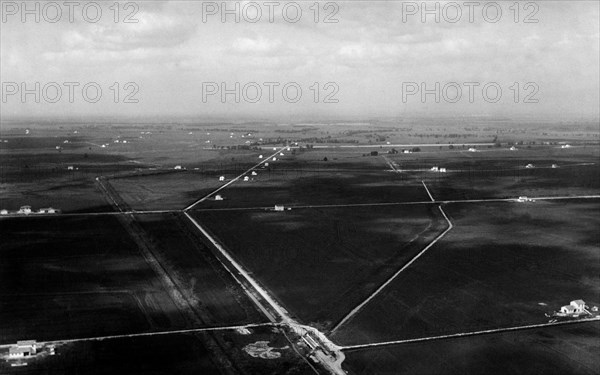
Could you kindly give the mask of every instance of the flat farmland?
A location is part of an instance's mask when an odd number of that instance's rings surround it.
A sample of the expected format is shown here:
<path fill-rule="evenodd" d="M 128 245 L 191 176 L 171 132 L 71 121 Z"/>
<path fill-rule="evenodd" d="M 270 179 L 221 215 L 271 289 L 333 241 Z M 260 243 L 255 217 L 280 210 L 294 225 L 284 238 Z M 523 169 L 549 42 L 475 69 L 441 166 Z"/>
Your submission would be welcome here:
<path fill-rule="evenodd" d="M 493 198 L 507 198 L 521 196 L 560 196 L 600 194 L 600 168 L 598 148 L 584 148 L 562 149 L 553 147 L 549 148 L 526 149 L 514 151 L 494 149 L 484 150 L 475 153 L 463 151 L 442 151 L 428 154 L 422 153 L 396 156 L 392 159 L 408 174 L 425 180 L 436 199 L 443 200 Z M 428 170 L 434 166 L 447 168 L 448 173 L 436 173 Z M 533 168 L 525 168 L 530 163 Z"/>
<path fill-rule="evenodd" d="M 132 163 L 127 158 L 116 155 L 107 155 L 94 153 L 82 154 L 62 152 L 36 154 L 21 152 L 11 154 L 2 154 L 2 168 L 0 168 L 0 208 L 13 211 L 24 205 L 30 205 L 35 210 L 45 207 L 51 207 L 59 209 L 65 212 L 99 212 L 112 210 L 100 191 L 95 185 L 95 177 L 104 174 L 132 171 L 141 165 Z"/>
<path fill-rule="evenodd" d="M 294 315 L 306 323 L 310 322 L 327 329 L 382 283 L 388 277 L 405 263 L 446 227 L 446 223 L 436 208 L 429 205 L 310 209 L 295 209 L 283 212 L 249 211 L 196 211 L 193 216 L 212 232 L 225 247 Z"/>
<path fill-rule="evenodd" d="M 600 223 L 600 202 L 587 201 L 517 203 L 451 204 L 444 209 L 454 224 L 454 228 L 417 261 L 402 273 L 333 336 L 334 341 L 348 345 L 442 335 L 548 322 L 546 315 L 575 299 L 583 299 L 589 306 L 597 306 L 600 301 L 600 265 L 599 258 L 600 235 L 597 230 Z"/>
<path fill-rule="evenodd" d="M 150 174 L 109 179 L 109 182 L 123 200 L 131 207 L 136 210 L 157 210 L 182 209 L 220 186 L 224 182 L 219 182 L 219 174 L 187 171 L 174 171 L 174 172 Z"/>
<path fill-rule="evenodd" d="M 347 352 L 343 366 L 351 375 L 392 374 L 406 373 L 412 374 L 596 374 L 600 372 L 597 356 L 600 349 L 600 322 L 590 322 L 581 324 L 550 327 L 488 335 L 406 344 Z"/>
<path fill-rule="evenodd" d="M 148 265 L 135 244 L 116 217 L 56 217 L 3 218 L 0 222 L 2 241 L 0 249 L 0 343 L 9 343 L 23 339 L 52 340 L 149 331 L 187 327 L 186 323 L 155 273 Z"/>
<path fill-rule="evenodd" d="M 257 170 L 257 176 L 248 175 L 249 181 L 238 180 L 220 192 L 225 201 L 206 200 L 196 208 L 226 208 L 265 207 L 280 204 L 295 206 L 302 205 L 358 204 L 401 202 L 428 201 L 429 198 L 420 181 L 413 178 L 409 179 L 404 175 L 386 171 L 382 162 L 382 167 L 375 169 L 347 170 L 325 168 L 321 169 L 293 169 Z"/>
<path fill-rule="evenodd" d="M 139 375 L 156 374 L 220 374 L 219 364 L 214 362 L 210 350 L 206 345 L 202 334 L 180 334 L 111 339 L 99 341 L 87 341 L 56 345 L 56 355 L 29 360 L 27 367 L 10 367 L 9 363 L 4 361 L 0 362 L 0 371 L 4 374 L 105 374 L 135 374 Z M 165 358 L 175 358 L 178 360 L 166 361 Z"/>
<path fill-rule="evenodd" d="M 223 330 L 211 332 L 200 332 L 178 333 L 150 336 L 112 338 L 99 341 L 88 341 L 64 343 L 56 343 L 55 348 L 56 355 L 29 359 L 27 367 L 11 367 L 6 361 L 0 361 L 0 371 L 4 374 L 125 374 L 145 375 L 152 374 L 225 374 L 229 375 L 254 374 L 274 375 L 285 374 L 315 374 L 307 362 L 298 355 L 287 340 L 282 330 L 272 327 L 255 327 L 245 331 L 231 330 Z M 259 354 L 265 354 L 266 350 L 271 350 L 272 358 L 261 358 Z M 267 344 L 261 353 L 261 346 L 256 344 L 261 342 Z M 7 349 L 0 349 L 0 356 L 6 355 Z M 259 349 L 251 351 L 247 349 L 254 345 Z"/>
<path fill-rule="evenodd" d="M 205 243 L 195 228 L 191 227 L 188 219 L 181 214 L 137 215 L 138 223 L 146 233 L 153 249 L 154 255 L 192 307 L 206 325 L 229 325 L 262 322 L 266 322 L 266 318 L 256 310 L 252 302 L 237 283 L 219 262 Z"/>

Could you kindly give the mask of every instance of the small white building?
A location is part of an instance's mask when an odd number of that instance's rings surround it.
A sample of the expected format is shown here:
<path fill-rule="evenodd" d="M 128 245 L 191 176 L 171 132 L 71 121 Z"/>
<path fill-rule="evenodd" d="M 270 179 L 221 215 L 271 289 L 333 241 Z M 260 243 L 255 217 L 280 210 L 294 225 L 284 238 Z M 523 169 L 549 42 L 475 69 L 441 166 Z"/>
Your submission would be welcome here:
<path fill-rule="evenodd" d="M 558 166 L 557 164 L 552 164 L 551 168 L 555 169 L 559 167 Z"/>
<path fill-rule="evenodd" d="M 402 152 L 405 154 L 409 154 L 412 153 L 412 150 L 403 150 Z"/>
<path fill-rule="evenodd" d="M 439 169 L 439 172 L 442 173 L 446 173 L 447 171 L 447 169 L 442 167 L 442 168 Z"/>
<path fill-rule="evenodd" d="M 572 147 L 568 144 L 563 145 L 560 147 L 563 149 L 570 148 Z"/>
<path fill-rule="evenodd" d="M 267 161 L 264 165 L 266 166 L 264 167 L 268 167 L 269 165 L 269 164 Z"/>
<path fill-rule="evenodd" d="M 73 166 L 69 166 L 68 165 L 67 170 L 74 170 L 74 167 Z"/>
<path fill-rule="evenodd" d="M 245 176 L 243 180 L 244 181 L 246 182 L 249 181 L 249 177 L 247 176 Z"/>
<path fill-rule="evenodd" d="M 182 168 L 182 166 L 181 165 L 177 165 L 173 168 L 176 170 L 181 170 Z"/>
<path fill-rule="evenodd" d="M 275 157 L 271 160 L 276 161 L 278 159 Z"/>
<path fill-rule="evenodd" d="M 531 169 L 534 168 L 534 165 L 532 164 L 528 164 L 524 167 L 527 169 Z"/>
<path fill-rule="evenodd" d="M 223 199 L 224 198 L 220 195 L 216 195 L 215 197 L 215 201 L 222 201 Z"/>
<path fill-rule="evenodd" d="M 262 159 L 263 157 L 263 155 L 259 155 L 259 159 Z"/>
<path fill-rule="evenodd" d="M 32 206 L 26 205 L 25 206 L 21 206 L 19 210 L 16 212 L 19 214 L 30 214 L 32 212 L 31 207 Z"/>
<path fill-rule="evenodd" d="M 526 197 L 528 196 L 519 196 L 517 200 L 519 202 L 532 202 L 535 201 L 531 198 Z"/>
<path fill-rule="evenodd" d="M 274 211 L 284 211 L 285 209 L 286 208 L 282 205 L 275 205 L 274 207 Z"/>
<path fill-rule="evenodd" d="M 49 207 L 47 208 L 40 208 L 38 211 L 38 213 L 45 214 L 52 214 L 57 213 L 57 210 L 55 208 Z"/>
<path fill-rule="evenodd" d="M 585 311 L 586 306 L 584 301 L 580 299 L 576 300 L 574 300 L 570 302 L 570 306 L 574 307 L 575 313 L 584 313 Z"/>
<path fill-rule="evenodd" d="M 0 215 L 6 215 L 8 214 L 8 210 L 4 209 L 3 209 L 1 210 L 0 211 Z"/>
<path fill-rule="evenodd" d="M 511 149 L 509 150 L 514 151 L 518 149 L 514 146 L 513 146 L 509 148 Z"/>
<path fill-rule="evenodd" d="M 253 171 L 251 173 L 252 176 L 257 176 L 257 172 Z"/>
<path fill-rule="evenodd" d="M 477 149 L 472 147 L 467 150 L 470 152 L 477 152 Z"/>
<path fill-rule="evenodd" d="M 284 156 L 284 155 L 281 151 L 279 154 L 280 156 Z"/>
<path fill-rule="evenodd" d="M 561 307 L 560 312 L 564 314 L 573 314 L 575 313 L 575 309 L 573 306 L 569 305 L 566 305 Z"/>
<path fill-rule="evenodd" d="M 437 172 L 439 171 L 439 167 L 435 166 L 430 169 L 432 172 Z"/>
<path fill-rule="evenodd" d="M 224 176 L 220 176 L 219 179 L 219 181 L 225 181 L 225 177 Z"/>

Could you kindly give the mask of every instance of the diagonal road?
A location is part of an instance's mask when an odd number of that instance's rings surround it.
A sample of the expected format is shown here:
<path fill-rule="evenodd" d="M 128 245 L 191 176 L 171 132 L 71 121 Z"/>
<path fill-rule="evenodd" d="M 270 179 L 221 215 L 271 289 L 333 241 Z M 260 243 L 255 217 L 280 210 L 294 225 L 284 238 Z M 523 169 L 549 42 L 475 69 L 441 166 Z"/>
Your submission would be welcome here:
<path fill-rule="evenodd" d="M 438 209 L 446 221 L 448 225 L 447 229 L 442 232 L 438 236 L 401 268 L 389 278 L 377 289 L 362 302 L 358 305 L 345 316 L 332 328 L 331 333 L 333 333 L 355 316 L 359 311 L 373 299 L 384 289 L 397 278 L 398 275 L 404 271 L 448 233 L 453 227 L 453 225 L 440 205 Z M 424 182 L 422 182 L 424 187 L 430 197 L 432 202 L 436 202 Z"/>

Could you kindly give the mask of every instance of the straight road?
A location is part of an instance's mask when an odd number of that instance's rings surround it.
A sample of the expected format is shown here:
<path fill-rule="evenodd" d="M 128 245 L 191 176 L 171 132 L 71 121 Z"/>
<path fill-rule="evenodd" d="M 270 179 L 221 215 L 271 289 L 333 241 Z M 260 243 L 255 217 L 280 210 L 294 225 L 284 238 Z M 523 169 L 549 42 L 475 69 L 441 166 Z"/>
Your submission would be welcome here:
<path fill-rule="evenodd" d="M 255 323 L 257 324 L 252 324 L 228 326 L 222 326 L 174 330 L 140 333 L 115 335 L 80 338 L 72 339 L 56 340 L 41 342 L 37 343 L 41 345 L 54 344 L 62 344 L 79 342 L 90 341 L 99 341 L 111 339 L 126 338 L 175 334 L 200 332 L 230 330 L 268 326 L 277 326 L 272 323 Z M 7 348 L 15 344 L 1 344 L 0 348 Z"/>
<path fill-rule="evenodd" d="M 193 203 L 184 209 L 184 211 L 188 211 L 198 204 L 204 201 L 215 194 L 224 189 L 238 180 L 263 164 L 268 161 L 275 157 L 289 146 L 285 146 L 280 148 L 273 154 L 261 160 L 261 161 L 244 172 L 215 190 Z"/>
<path fill-rule="evenodd" d="M 539 328 L 572 324 L 577 324 L 600 320 L 600 316 L 593 318 L 587 318 L 575 320 L 562 321 L 511 327 L 502 328 L 460 333 L 446 335 L 434 336 L 411 339 L 373 343 L 344 346 L 339 347 L 344 351 L 349 351 L 395 345 L 410 343 L 448 339 L 471 336 L 490 334 Z"/>

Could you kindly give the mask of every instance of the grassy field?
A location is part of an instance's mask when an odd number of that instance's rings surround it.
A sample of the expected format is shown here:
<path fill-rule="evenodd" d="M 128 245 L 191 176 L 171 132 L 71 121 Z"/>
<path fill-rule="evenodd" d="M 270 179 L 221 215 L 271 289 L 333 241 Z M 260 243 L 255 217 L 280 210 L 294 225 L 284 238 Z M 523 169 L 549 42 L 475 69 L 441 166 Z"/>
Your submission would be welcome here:
<path fill-rule="evenodd" d="M 444 228 L 445 222 L 435 208 L 427 206 L 306 209 L 296 209 L 284 212 L 244 211 L 203 211 L 194 213 L 195 217 L 211 231 L 255 277 L 273 293 L 289 311 L 305 322 L 313 322 L 322 327 L 329 327 L 380 284 L 388 276 L 424 247 L 428 242 Z"/>
<path fill-rule="evenodd" d="M 597 355 L 600 350 L 600 322 L 589 323 L 529 330 L 421 343 L 406 344 L 347 352 L 343 367 L 352 375 L 367 375 L 374 374 L 389 375 L 403 373 L 418 374 L 597 374 L 600 370 Z"/>
<path fill-rule="evenodd" d="M 113 187 L 127 204 L 134 209 L 139 210 L 149 210 L 182 209 L 215 189 L 223 183 L 218 181 L 219 175 L 196 172 L 176 171 L 178 172 L 151 174 L 111 179 L 110 183 Z"/>
<path fill-rule="evenodd" d="M 197 208 L 263 207 L 277 204 L 292 205 L 314 205 L 335 204 L 378 203 L 424 201 L 429 199 L 420 182 L 414 179 L 408 180 L 400 174 L 385 172 L 383 166 L 378 169 L 357 171 L 321 169 L 313 170 L 296 170 L 280 169 L 273 171 L 258 171 L 256 176 L 251 176 L 250 181 L 238 180 L 219 193 L 226 199 L 222 201 L 207 200 L 201 203 Z"/>
<path fill-rule="evenodd" d="M 446 236 L 403 273 L 378 296 L 335 334 L 333 340 L 346 344 L 367 343 L 421 337 L 548 322 L 546 315 L 575 299 L 582 299 L 592 306 L 600 304 L 598 248 L 600 239 L 597 229 L 600 223 L 599 202 L 555 202 L 475 204 L 452 204 L 445 208 L 455 226 Z"/>
<path fill-rule="evenodd" d="M 115 217 L 52 217 L 48 218 L 17 218 L 0 220 L 2 243 L 0 251 L 0 343 L 9 343 L 24 339 L 50 340 L 116 334 L 185 327 L 186 323 L 153 271 L 147 264 L 134 243 Z"/>
<path fill-rule="evenodd" d="M 253 304 L 237 283 L 216 259 L 195 229 L 190 227 L 189 221 L 180 214 L 163 214 L 159 215 L 138 215 L 137 218 L 140 225 L 147 234 L 155 256 L 196 312 L 206 325 L 227 325 L 262 322 L 266 321 L 265 317 L 257 311 Z"/>
<path fill-rule="evenodd" d="M 600 166 L 598 162 L 600 155 L 596 147 L 564 149 L 546 146 L 529 149 L 519 149 L 513 152 L 506 149 L 485 149 L 480 152 L 448 151 L 392 156 L 401 169 L 423 171 L 405 173 L 425 180 L 436 199 L 445 200 L 458 199 L 505 198 L 525 196 L 587 195 L 600 193 Z M 448 173 L 436 173 L 427 171 L 434 166 L 447 168 Z M 534 168 L 524 168 L 531 163 Z"/>

